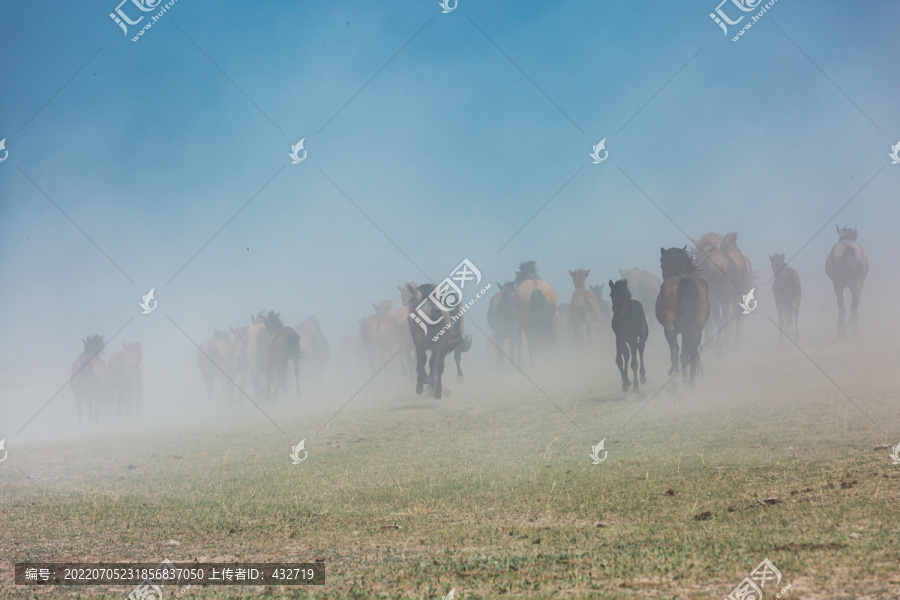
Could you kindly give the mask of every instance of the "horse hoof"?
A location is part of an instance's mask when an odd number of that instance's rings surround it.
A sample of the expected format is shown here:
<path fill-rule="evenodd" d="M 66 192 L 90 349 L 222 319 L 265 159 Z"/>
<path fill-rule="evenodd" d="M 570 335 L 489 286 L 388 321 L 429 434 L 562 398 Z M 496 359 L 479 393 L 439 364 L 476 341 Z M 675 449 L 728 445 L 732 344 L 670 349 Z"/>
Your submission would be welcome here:
<path fill-rule="evenodd" d="M 646 377 L 642 374 L 640 377 L 640 383 L 642 384 L 646 384 Z"/>
<path fill-rule="evenodd" d="M 436 399 L 440 399 L 442 398 L 442 394 L 441 391 L 437 390 L 435 390 L 434 397 Z"/>
<path fill-rule="evenodd" d="M 423 385 L 422 383 L 418 383 L 416 387 L 416 394 L 418 395 L 422 395 L 423 393 Z"/>
<path fill-rule="evenodd" d="M 623 393 L 627 393 L 629 390 L 629 384 L 623 384 L 622 387 L 622 391 Z"/>
<path fill-rule="evenodd" d="M 464 376 L 460 375 L 461 376 L 457 376 L 456 381 L 459 383 L 463 383 L 464 381 Z"/>

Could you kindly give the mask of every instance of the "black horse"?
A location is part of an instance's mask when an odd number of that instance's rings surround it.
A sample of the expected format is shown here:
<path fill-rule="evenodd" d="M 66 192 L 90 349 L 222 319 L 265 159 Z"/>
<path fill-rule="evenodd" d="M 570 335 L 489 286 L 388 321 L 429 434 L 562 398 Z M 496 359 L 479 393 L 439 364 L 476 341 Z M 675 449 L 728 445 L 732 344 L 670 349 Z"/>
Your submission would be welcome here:
<path fill-rule="evenodd" d="M 638 355 L 640 359 L 640 384 L 646 383 L 644 363 L 644 349 L 648 334 L 648 326 L 643 308 L 640 302 L 633 298 L 626 279 L 622 279 L 616 282 L 609 280 L 610 296 L 613 310 L 612 327 L 616 337 L 616 363 L 620 371 L 622 379 L 622 392 L 628 392 L 631 384 L 628 374 L 629 355 L 634 378 L 633 384 L 635 392 L 639 391 L 638 376 Z"/>
<path fill-rule="evenodd" d="M 471 338 L 464 336 L 462 330 L 462 308 L 457 306 L 452 315 L 439 309 L 429 297 L 436 285 L 429 283 L 418 286 L 414 291 L 410 285 L 411 296 L 409 300 L 410 318 L 409 326 L 415 346 L 417 379 L 416 394 L 422 395 L 425 383 L 433 387 L 435 399 L 442 399 L 442 378 L 446 355 L 454 351 L 465 352 L 471 348 Z M 426 351 L 432 352 L 429 362 L 429 374 L 425 373 Z"/>

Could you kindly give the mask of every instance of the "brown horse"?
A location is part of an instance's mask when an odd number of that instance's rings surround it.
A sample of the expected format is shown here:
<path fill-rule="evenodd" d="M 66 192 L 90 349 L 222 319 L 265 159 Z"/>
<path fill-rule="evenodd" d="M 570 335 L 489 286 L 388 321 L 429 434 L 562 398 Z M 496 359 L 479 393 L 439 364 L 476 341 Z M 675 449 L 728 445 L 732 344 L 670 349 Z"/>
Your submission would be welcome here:
<path fill-rule="evenodd" d="M 640 302 L 643 307 L 647 307 L 654 306 L 661 284 L 661 280 L 654 274 L 636 267 L 628 269 L 619 269 L 620 276 L 627 281 L 629 290 L 634 298 Z M 647 325 L 651 330 L 653 327 L 653 320 Z"/>
<path fill-rule="evenodd" d="M 262 398 L 266 392 L 263 379 L 268 365 L 267 353 L 269 340 L 272 332 L 267 331 L 264 312 L 263 310 L 256 316 L 251 316 L 251 326 L 248 327 L 246 336 L 243 345 L 243 362 L 246 366 L 249 380 L 253 388 L 254 397 L 258 399 Z M 270 310 L 268 314 L 275 314 Z"/>
<path fill-rule="evenodd" d="M 772 289 L 778 315 L 778 325 L 780 332 L 779 338 L 781 342 L 785 333 L 799 342 L 799 328 L 798 323 L 801 294 L 801 285 L 799 276 L 796 270 L 786 265 L 784 254 L 777 253 L 770 256 L 771 267 L 773 271 L 773 280 Z"/>
<path fill-rule="evenodd" d="M 497 357 L 498 364 L 502 363 L 502 357 L 506 349 L 506 342 L 509 342 L 509 355 L 514 355 L 515 349 L 516 324 L 513 309 L 513 303 L 516 291 L 515 282 L 508 282 L 504 284 L 498 283 L 498 292 L 493 295 L 490 300 L 487 316 L 488 323 L 494 336 L 494 342 L 498 348 Z"/>
<path fill-rule="evenodd" d="M 105 344 L 101 335 L 95 335 L 82 340 L 83 351 L 73 364 L 70 386 L 75 398 L 76 408 L 80 426 L 82 419 L 83 404 L 87 405 L 88 417 L 90 421 L 98 420 L 101 408 L 107 418 L 114 396 L 114 387 L 112 375 L 107 365 L 100 357 Z"/>
<path fill-rule="evenodd" d="M 141 345 L 138 341 L 134 343 L 124 343 L 122 351 L 117 352 L 110 356 L 108 365 L 113 378 L 114 389 L 117 407 L 117 414 L 123 411 L 128 415 L 134 407 L 136 414 L 139 410 L 142 391 L 142 379 L 141 366 L 142 358 Z"/>
<path fill-rule="evenodd" d="M 640 302 L 632 297 L 627 280 L 622 279 L 614 283 L 609 279 L 610 294 L 613 312 L 612 327 L 616 337 L 616 363 L 620 371 L 622 382 L 622 391 L 627 393 L 631 384 L 628 374 L 629 354 L 631 367 L 634 377 L 633 385 L 635 393 L 639 391 L 638 376 L 638 356 L 640 360 L 640 384 L 646 383 L 644 363 L 644 351 L 649 329 L 643 308 Z"/>
<path fill-rule="evenodd" d="M 600 317 L 601 329 L 607 326 L 611 321 L 613 313 L 610 301 L 606 300 L 604 296 L 603 289 L 606 285 L 605 283 L 598 286 L 594 285 L 589 286 L 589 289 L 593 292 L 599 303 L 600 307 Z M 610 328 L 608 332 L 612 332 Z"/>
<path fill-rule="evenodd" d="M 270 332 L 267 353 L 266 386 L 266 395 L 274 405 L 277 401 L 278 394 L 282 391 L 287 392 L 286 376 L 288 363 L 292 361 L 296 387 L 296 396 L 300 397 L 299 372 L 300 368 L 299 364 L 303 354 L 300 349 L 300 336 L 293 327 L 285 326 L 280 318 L 280 313 L 274 313 L 270 312 L 265 319 L 266 330 Z"/>
<path fill-rule="evenodd" d="M 660 249 L 661 253 L 660 263 L 663 277 L 663 282 L 656 300 L 655 310 L 657 319 L 663 327 L 666 339 L 670 348 L 670 375 L 679 372 L 679 352 L 677 335 L 682 334 L 682 344 L 680 361 L 686 370 L 689 365 L 688 387 L 693 389 L 695 378 L 701 374 L 700 345 L 704 326 L 710 315 L 710 306 L 707 282 L 695 274 L 699 269 L 694 259 L 686 247 L 682 248 Z"/>
<path fill-rule="evenodd" d="M 845 311 L 843 295 L 844 288 L 849 288 L 851 295 L 851 314 L 849 322 L 851 333 L 858 333 L 858 306 L 860 297 L 869 268 L 867 255 L 856 241 L 858 234 L 856 227 L 851 228 L 847 227 L 841 228 L 836 225 L 839 240 L 832 249 L 827 258 L 825 268 L 828 277 L 832 280 L 839 309 L 838 322 L 838 331 L 841 338 L 846 337 Z"/>
<path fill-rule="evenodd" d="M 315 317 L 311 317 L 300 323 L 296 324 L 294 328 L 300 336 L 300 349 L 304 359 L 301 365 L 301 375 L 310 377 L 315 380 L 321 380 L 330 359 L 330 347 L 327 340 L 323 334 L 319 320 Z"/>
<path fill-rule="evenodd" d="M 408 305 L 411 313 L 420 311 L 428 318 L 417 321 L 409 318 L 409 328 L 416 347 L 416 369 L 417 375 L 416 394 L 421 395 L 426 384 L 433 388 L 434 399 L 442 399 L 442 378 L 446 355 L 453 351 L 466 352 L 471 348 L 471 338 L 463 336 L 462 319 L 462 306 L 456 306 L 452 315 L 439 309 L 429 297 L 436 287 L 433 283 L 421 285 L 412 291 Z M 430 350 L 429 373 L 425 373 L 426 354 Z"/>
<path fill-rule="evenodd" d="M 370 369 L 373 374 L 380 370 L 391 358 L 398 349 L 398 344 L 396 332 L 395 314 L 393 301 L 385 300 L 376 305 L 372 305 L 375 310 L 374 314 L 360 321 L 360 335 Z"/>
<path fill-rule="evenodd" d="M 536 354 L 543 354 L 554 345 L 554 334 L 553 327 L 557 306 L 557 298 L 554 290 L 550 284 L 540 279 L 536 269 L 536 261 L 529 261 L 521 264 L 516 274 L 516 290 L 513 300 L 513 309 L 516 325 L 516 362 L 521 364 L 522 356 L 522 335 L 527 340 L 532 363 Z"/>
<path fill-rule="evenodd" d="M 586 279 L 591 270 L 579 269 L 574 271 L 568 270 L 573 279 L 575 290 L 572 295 L 569 311 L 569 321 L 573 334 L 577 353 L 584 353 L 585 347 L 592 348 L 597 340 L 600 321 L 600 305 L 599 301 L 591 290 L 586 289 Z"/>
<path fill-rule="evenodd" d="M 717 331 L 723 328 L 733 319 L 735 320 L 734 331 L 734 341 L 739 340 L 740 319 L 738 309 L 740 301 L 753 285 L 753 271 L 749 259 L 742 254 L 736 242 L 738 234 L 733 232 L 723 237 L 715 233 L 704 234 L 699 241 L 690 238 L 695 245 L 694 251 L 699 266 L 709 286 L 709 295 L 713 320 L 711 324 L 715 326 Z M 725 331 L 718 338 L 726 342 Z"/>
<path fill-rule="evenodd" d="M 217 380 L 222 384 L 223 395 L 230 404 L 234 396 L 234 388 L 232 384 L 232 374 L 228 359 L 229 347 L 232 342 L 228 332 L 218 330 L 214 332 L 214 337 L 200 345 L 200 349 L 197 358 L 197 364 L 204 381 L 208 400 L 212 402 L 214 398 L 214 385 Z"/>
<path fill-rule="evenodd" d="M 401 307 L 395 312 L 395 330 L 397 338 L 397 342 L 401 348 L 402 364 L 411 376 L 415 376 L 415 347 L 408 324 L 410 312 L 408 304 L 411 293 L 410 290 L 414 290 L 418 288 L 419 284 L 414 281 L 408 281 L 402 286 L 396 286 L 401 296 Z"/>

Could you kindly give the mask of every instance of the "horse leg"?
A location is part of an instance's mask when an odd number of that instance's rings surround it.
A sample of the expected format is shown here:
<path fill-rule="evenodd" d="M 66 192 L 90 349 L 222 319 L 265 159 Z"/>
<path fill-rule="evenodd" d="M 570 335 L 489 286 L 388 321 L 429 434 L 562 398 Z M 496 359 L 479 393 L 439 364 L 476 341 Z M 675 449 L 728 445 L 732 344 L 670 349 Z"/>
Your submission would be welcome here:
<path fill-rule="evenodd" d="M 670 368 L 668 372 L 669 375 L 673 375 L 679 371 L 679 352 L 677 336 L 673 325 L 666 325 L 664 328 L 664 334 L 669 346 L 670 352 Z"/>
<path fill-rule="evenodd" d="M 778 317 L 779 341 L 780 346 L 783 342 L 784 334 L 784 330 L 786 323 L 785 315 L 786 311 L 785 306 L 781 303 L 777 301 L 776 306 Z"/>
<path fill-rule="evenodd" d="M 457 381 L 460 382 L 464 381 L 464 377 L 463 373 L 461 369 L 461 357 L 462 353 L 460 349 L 457 348 L 454 352 L 454 359 L 456 364 L 457 372 Z"/>
<path fill-rule="evenodd" d="M 616 344 L 616 348 L 617 352 L 616 357 L 616 364 L 619 370 L 622 381 L 622 389 L 623 393 L 629 392 L 630 382 L 627 371 L 628 351 L 627 345 L 623 342 L 617 339 Z"/>
<path fill-rule="evenodd" d="M 858 334 L 858 313 L 857 311 L 861 293 L 861 287 L 858 282 L 851 286 L 850 285 L 851 297 L 851 313 L 849 325 L 851 333 L 854 335 Z"/>
<path fill-rule="evenodd" d="M 434 380 L 434 399 L 442 399 L 442 377 L 444 369 L 445 357 L 445 352 L 442 350 L 436 350 L 432 352 L 431 367 L 431 373 Z"/>
<path fill-rule="evenodd" d="M 795 303 L 793 309 L 793 328 L 795 339 L 798 343 L 799 341 L 799 304 Z"/>
<path fill-rule="evenodd" d="M 638 341 L 637 349 L 640 355 L 640 383 L 645 385 L 646 381 L 644 363 L 644 355 L 645 341 L 642 339 Z"/>
<path fill-rule="evenodd" d="M 297 398 L 300 398 L 300 386 L 299 382 L 300 376 L 300 371 L 299 362 L 297 359 L 293 359 L 295 379 L 296 385 L 296 392 Z"/>
<path fill-rule="evenodd" d="M 635 392 L 639 392 L 638 373 L 638 361 L 637 340 L 631 340 L 633 341 L 629 344 L 631 349 L 631 369 L 634 377 L 633 384 L 633 389 Z"/>
<path fill-rule="evenodd" d="M 416 348 L 416 368 L 417 376 L 416 395 L 422 395 L 426 379 L 425 372 L 425 365 L 426 357 L 424 349 Z"/>
<path fill-rule="evenodd" d="M 843 295 L 843 285 L 836 282 L 834 282 L 834 287 L 838 305 L 838 334 L 841 339 L 846 338 L 845 315 L 845 311 Z"/>

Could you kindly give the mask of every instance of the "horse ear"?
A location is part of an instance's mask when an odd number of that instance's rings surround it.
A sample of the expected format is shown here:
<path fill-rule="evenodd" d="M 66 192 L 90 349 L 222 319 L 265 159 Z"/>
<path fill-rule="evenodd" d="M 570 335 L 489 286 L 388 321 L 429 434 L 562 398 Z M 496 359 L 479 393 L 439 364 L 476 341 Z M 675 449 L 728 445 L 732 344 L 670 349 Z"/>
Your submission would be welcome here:
<path fill-rule="evenodd" d="M 378 310 L 378 306 L 376 304 L 372 303 L 373 308 L 377 311 Z"/>
<path fill-rule="evenodd" d="M 700 246 L 700 242 L 699 242 L 693 238 L 689 237 L 690 241 L 696 246 L 698 247 Z"/>
<path fill-rule="evenodd" d="M 612 280 L 610 279 L 608 283 L 609 283 L 610 288 L 612 288 L 613 284 Z"/>
<path fill-rule="evenodd" d="M 574 277 L 574 272 L 571 270 L 569 270 L 569 272 L 570 276 Z"/>
<path fill-rule="evenodd" d="M 687 245 L 683 246 L 683 250 L 686 251 L 687 251 L 687 246 L 685 246 Z"/>
<path fill-rule="evenodd" d="M 590 269 L 587 269 L 585 275 L 585 277 L 589 276 L 590 272 Z"/>
<path fill-rule="evenodd" d="M 665 249 L 662 247 L 660 247 L 661 256 L 662 255 L 666 254 L 665 253 Z"/>
<path fill-rule="evenodd" d="M 836 224 L 835 223 L 836 230 L 839 235 L 840 233 L 840 229 L 838 225 Z"/>

